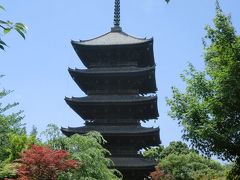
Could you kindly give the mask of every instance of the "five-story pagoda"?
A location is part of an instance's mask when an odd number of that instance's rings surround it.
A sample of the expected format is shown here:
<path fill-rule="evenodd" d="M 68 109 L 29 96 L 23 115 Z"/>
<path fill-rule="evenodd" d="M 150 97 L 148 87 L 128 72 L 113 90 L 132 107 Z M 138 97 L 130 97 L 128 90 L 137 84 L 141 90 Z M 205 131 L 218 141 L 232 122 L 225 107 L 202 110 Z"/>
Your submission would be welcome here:
<path fill-rule="evenodd" d="M 80 134 L 84 134 L 90 131 L 99 131 L 107 141 L 106 147 L 111 153 L 111 158 L 115 165 L 114 167 L 122 172 L 124 179 L 129 180 L 140 180 L 148 176 L 150 172 L 154 170 L 155 162 L 150 160 L 145 159 L 137 152 L 143 148 L 160 144 L 159 132 L 159 128 L 148 128 L 141 126 L 141 121 L 148 121 L 158 118 L 157 97 L 155 94 L 157 90 L 155 78 L 155 66 L 153 50 L 153 39 L 141 39 L 133 37 L 123 32 L 120 26 L 120 0 L 115 0 L 114 25 L 111 31 L 99 37 L 90 40 L 82 41 L 72 41 L 72 44 L 77 54 L 87 69 L 69 69 L 69 73 L 77 84 L 87 96 L 78 98 L 80 97 L 65 98 L 67 103 L 85 122 L 85 127 L 74 127 L 62 128 L 62 131 L 65 135 L 70 136 L 76 133 Z"/>

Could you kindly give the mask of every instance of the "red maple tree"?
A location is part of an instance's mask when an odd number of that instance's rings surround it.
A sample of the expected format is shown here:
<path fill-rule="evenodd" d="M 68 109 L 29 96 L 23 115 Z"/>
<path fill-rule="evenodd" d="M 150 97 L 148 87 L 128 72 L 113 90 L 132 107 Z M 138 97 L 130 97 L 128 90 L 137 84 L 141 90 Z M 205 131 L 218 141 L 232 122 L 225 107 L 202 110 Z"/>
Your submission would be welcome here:
<path fill-rule="evenodd" d="M 151 172 L 150 176 L 152 180 L 175 180 L 175 179 L 172 175 L 168 174 L 165 174 L 163 170 L 160 169 L 160 167 L 156 167 L 156 170 L 153 172 Z"/>
<path fill-rule="evenodd" d="M 53 150 L 46 146 L 41 146 L 33 145 L 30 149 L 26 150 L 21 154 L 21 158 L 17 161 L 21 164 L 19 168 L 17 173 L 19 177 L 18 179 L 21 180 L 33 180 L 31 179 L 40 180 L 57 180 L 58 175 L 61 173 L 66 171 L 70 169 L 77 168 L 79 165 L 77 161 L 73 160 L 69 160 L 69 154 L 67 151 L 61 150 Z"/>

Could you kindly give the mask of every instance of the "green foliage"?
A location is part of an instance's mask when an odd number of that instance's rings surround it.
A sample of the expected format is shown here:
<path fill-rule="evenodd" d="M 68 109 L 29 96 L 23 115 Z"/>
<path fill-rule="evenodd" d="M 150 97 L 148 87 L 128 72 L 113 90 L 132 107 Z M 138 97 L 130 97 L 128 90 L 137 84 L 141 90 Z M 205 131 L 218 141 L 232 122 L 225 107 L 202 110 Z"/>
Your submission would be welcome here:
<path fill-rule="evenodd" d="M 216 16 L 214 20 L 214 27 L 207 26 L 206 31 L 207 33 L 204 40 L 204 46 L 205 52 L 204 56 L 205 64 L 205 69 L 202 73 L 198 71 L 190 64 L 188 69 L 181 76 L 186 85 L 185 93 L 181 91 L 173 86 L 173 98 L 166 100 L 171 109 L 170 114 L 172 118 L 177 119 L 179 123 L 183 128 L 184 133 L 183 138 L 190 141 L 193 146 L 207 155 L 217 155 L 223 159 L 239 162 L 240 154 L 240 136 L 239 132 L 240 126 L 240 57 L 240 37 L 236 35 L 235 30 L 231 22 L 230 16 L 225 16 L 219 6 L 217 3 Z"/>
<path fill-rule="evenodd" d="M 188 148 L 187 144 L 184 143 L 180 141 L 173 141 L 165 148 L 161 145 L 159 146 L 146 149 L 143 153 L 143 156 L 147 158 L 155 159 L 157 161 L 162 161 L 160 160 L 171 154 L 175 154 L 178 155 L 183 154 L 187 154 L 191 152 L 197 152 L 193 150 Z"/>
<path fill-rule="evenodd" d="M 32 146 L 31 145 L 36 143 L 36 137 L 34 136 L 29 136 L 29 137 L 25 134 L 20 134 L 22 135 L 11 133 L 9 133 L 8 136 L 8 146 L 4 147 L 2 150 L 6 156 L 4 160 L 3 158 L 2 161 L 0 164 L 0 179 L 2 179 L 6 177 L 15 177 L 16 175 L 17 170 L 16 169 L 18 164 L 17 163 L 13 163 L 16 159 L 20 158 L 20 154 L 25 150 Z"/>
<path fill-rule="evenodd" d="M 46 144 L 50 146 L 54 149 L 61 149 L 66 150 L 66 149 L 64 142 L 66 138 L 66 137 L 63 136 L 58 127 L 54 124 L 48 124 L 47 127 L 47 129 L 43 132 L 40 134 L 44 136 L 46 140 L 45 144 Z"/>
<path fill-rule="evenodd" d="M 151 177 L 156 180 L 163 179 L 171 179 L 182 180 L 205 179 L 219 179 L 217 180 L 225 179 L 225 172 L 226 168 L 218 162 L 206 158 L 200 155 L 196 151 L 189 149 L 187 145 L 182 142 L 179 141 L 175 142 L 171 142 L 167 148 L 159 147 L 162 149 L 158 154 L 145 152 L 144 155 L 151 158 L 151 154 L 159 163 L 155 171 L 151 173 Z M 146 150 L 152 152 L 151 149 Z"/>
<path fill-rule="evenodd" d="M 17 175 L 16 176 L 17 172 L 17 169 L 19 165 L 17 164 L 19 163 L 6 163 L 8 164 L 1 165 L 0 174 L 0 179 L 9 178 L 13 178 L 15 179 Z"/>
<path fill-rule="evenodd" d="M 236 162 L 238 163 L 234 162 L 236 163 L 232 164 L 228 167 L 227 167 L 228 169 L 226 175 L 227 173 L 227 180 L 239 180 L 240 178 L 240 172 L 239 174 L 240 170 L 240 165 L 239 167 L 240 162 Z"/>
<path fill-rule="evenodd" d="M 212 160 L 207 159 L 197 154 L 198 153 L 190 152 L 192 153 L 184 154 L 170 154 L 164 158 L 163 158 L 159 164 L 159 168 L 164 169 L 165 172 L 171 174 L 178 180 L 184 180 L 205 179 L 224 179 L 224 169 L 221 165 L 221 164 L 216 162 Z"/>
<path fill-rule="evenodd" d="M 11 141 L 11 137 L 10 134 L 22 135 L 25 132 L 22 124 L 21 121 L 24 118 L 21 116 L 22 112 L 20 111 L 16 113 L 12 113 L 8 114 L 7 111 L 11 110 L 18 105 L 18 103 L 14 103 L 5 105 L 5 106 L 0 102 L 0 147 L 0 164 L 9 157 L 8 149 Z M 0 90 L 0 100 L 9 94 L 11 92 L 4 89 Z"/>
<path fill-rule="evenodd" d="M 62 149 L 66 150 L 71 154 L 71 158 L 78 161 L 80 165 L 78 169 L 62 174 L 60 178 L 62 180 L 66 180 L 70 179 L 75 180 L 109 180 L 120 179 L 114 174 L 121 174 L 117 170 L 113 169 L 109 169 L 108 166 L 112 165 L 112 161 L 104 156 L 109 155 L 109 152 L 100 145 L 106 142 L 101 135 L 97 132 L 91 132 L 83 136 L 78 135 L 74 135 L 70 137 L 66 137 L 62 136 L 57 126 L 52 124 L 48 125 L 48 129 L 43 133 L 48 137 L 46 143 L 55 149 Z"/>
<path fill-rule="evenodd" d="M 7 133 L 8 142 L 7 146 L 1 146 L 2 149 L 0 150 L 4 153 L 5 157 L 1 159 L 0 168 L 0 179 L 2 179 L 6 177 L 15 177 L 16 175 L 16 169 L 17 165 L 16 163 L 12 163 L 17 159 L 20 158 L 20 155 L 23 151 L 27 149 L 37 142 L 36 137 L 37 136 L 29 136 L 29 137 L 25 134 L 19 134 L 9 133 L 8 135 Z"/>
<path fill-rule="evenodd" d="M 2 34 L 5 35 L 9 33 L 12 30 L 14 30 L 21 36 L 25 39 L 25 36 L 27 28 L 23 23 L 14 23 L 8 20 L 1 20 L 0 18 L 0 27 L 2 31 L 1 35 Z M 4 50 L 4 49 L 7 45 L 1 38 L 0 36 L 0 49 Z M 0 5 L 0 11 L 5 11 L 5 8 L 4 7 Z"/>
<path fill-rule="evenodd" d="M 19 104 L 17 103 L 10 103 L 6 105 L 4 105 L 0 101 L 0 157 L 0 179 L 3 179 L 5 177 L 12 177 L 16 176 L 16 164 L 12 162 L 18 158 L 19 158 L 19 154 L 25 149 L 29 147 L 32 144 L 36 142 L 36 136 L 33 135 L 29 137 L 26 134 L 24 127 L 22 123 L 23 116 L 21 116 L 22 112 L 23 111 L 20 111 L 16 113 L 8 113 L 9 111 L 13 111 L 11 110 Z M 0 100 L 5 97 L 12 91 L 8 91 L 4 89 L 3 89 L 1 90 L 0 91 Z M 1 75 L 0 78 L 2 77 Z"/>
<path fill-rule="evenodd" d="M 25 150 L 29 148 L 34 144 L 36 144 L 36 137 L 34 136 L 28 136 L 25 134 L 18 135 L 18 134 L 17 134 L 12 133 L 8 134 L 9 139 L 9 143 L 7 148 L 5 150 L 8 155 L 8 158 L 3 162 L 5 162 L 9 163 L 16 159 L 20 158 L 20 153 Z"/>
<path fill-rule="evenodd" d="M 142 155 L 147 158 L 153 159 L 157 161 L 161 161 L 159 160 L 162 159 L 162 151 L 164 150 L 164 146 L 160 145 L 156 147 L 147 148 L 143 151 Z"/>
<path fill-rule="evenodd" d="M 175 154 L 178 155 L 183 154 L 187 154 L 191 152 L 196 152 L 188 148 L 187 144 L 184 143 L 180 141 L 174 141 L 170 143 L 169 146 L 164 149 L 161 154 L 162 159 L 166 157 L 171 154 Z"/>

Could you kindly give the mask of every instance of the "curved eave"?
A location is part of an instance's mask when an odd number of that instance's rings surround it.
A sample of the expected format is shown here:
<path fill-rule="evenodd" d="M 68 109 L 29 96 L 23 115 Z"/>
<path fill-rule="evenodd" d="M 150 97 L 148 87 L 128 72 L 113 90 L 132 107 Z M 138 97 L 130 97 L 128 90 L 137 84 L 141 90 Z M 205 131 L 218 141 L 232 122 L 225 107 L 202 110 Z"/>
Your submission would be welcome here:
<path fill-rule="evenodd" d="M 139 38 L 126 34 L 128 33 L 120 32 L 114 32 L 110 31 L 110 32 L 104 34 L 95 38 L 94 38 L 87 40 L 81 40 L 77 41 L 71 40 L 72 44 L 76 44 L 82 46 L 111 46 L 124 45 L 139 44 L 147 42 L 152 40 L 153 38 L 148 39 L 146 38 Z"/>
<path fill-rule="evenodd" d="M 100 132 L 109 144 L 107 144 L 108 148 L 111 149 L 111 145 L 112 146 L 120 144 L 129 146 L 134 145 L 136 149 L 142 148 L 148 146 L 156 146 L 160 144 L 159 129 L 160 128 L 146 128 L 139 126 L 140 127 L 134 126 L 83 126 L 85 127 L 71 128 L 72 127 L 65 128 L 61 128 L 61 131 L 67 136 L 71 136 L 75 134 L 79 134 L 82 135 L 87 133 L 91 131 L 95 131 Z"/>
<path fill-rule="evenodd" d="M 123 174 L 124 178 L 125 179 L 132 180 L 149 179 L 149 174 L 155 170 L 155 167 L 157 164 L 158 163 L 152 160 L 141 158 L 123 157 L 111 157 L 109 158 L 113 161 L 113 165 L 109 167 L 111 168 L 115 168 L 119 170 Z"/>
<path fill-rule="evenodd" d="M 125 157 L 127 158 L 121 157 L 111 157 L 111 159 L 114 163 L 114 165 L 113 167 L 118 169 L 120 170 L 125 169 L 129 170 L 132 169 L 143 170 L 154 169 L 154 167 L 158 164 L 155 161 L 147 159 L 141 158 L 137 158 Z"/>
<path fill-rule="evenodd" d="M 77 133 L 78 134 L 85 134 L 91 131 L 97 131 L 101 133 L 102 135 L 107 136 L 133 136 L 137 137 L 140 136 L 155 135 L 159 135 L 160 128 L 159 130 L 158 126 L 157 128 L 148 128 L 132 126 L 86 126 L 82 127 L 75 127 L 61 128 L 61 130 L 72 135 Z"/>
<path fill-rule="evenodd" d="M 73 69 L 69 68 L 68 70 L 71 76 L 78 86 L 87 94 L 111 94 L 123 92 L 121 94 L 128 92 L 135 92 L 140 94 L 155 93 L 157 90 L 155 75 L 155 66 L 151 67 L 141 68 L 105 68 L 87 69 L 83 70 L 79 69 Z"/>
<path fill-rule="evenodd" d="M 68 70 L 72 77 L 81 76 L 79 75 L 84 76 L 84 75 L 88 76 L 91 75 L 95 76 L 104 75 L 118 75 L 116 74 L 123 75 L 131 75 L 142 74 L 146 74 L 150 72 L 155 71 L 155 66 L 150 66 L 152 67 L 138 68 L 104 68 L 80 69 L 74 69 L 68 68 Z"/>
<path fill-rule="evenodd" d="M 76 48 L 77 49 L 84 49 L 88 48 L 86 49 L 93 48 L 109 48 L 118 47 L 116 48 L 121 47 L 129 47 L 133 46 L 135 47 L 151 45 L 153 44 L 153 38 L 149 38 L 151 39 L 145 39 L 147 40 L 138 43 L 120 44 L 109 44 L 93 45 L 95 44 L 89 45 L 81 43 L 81 41 L 77 41 L 71 40 L 71 43 L 74 49 Z"/>
<path fill-rule="evenodd" d="M 157 101 L 157 96 L 146 96 L 124 95 L 90 95 L 92 96 L 80 97 L 73 97 L 71 98 L 65 97 L 65 101 L 69 104 L 84 105 L 98 105 L 117 104 L 143 104 L 155 101 Z"/>
<path fill-rule="evenodd" d="M 159 116 L 157 106 L 157 96 L 141 97 L 143 96 L 117 95 L 94 95 L 81 98 L 65 98 L 67 103 L 81 118 L 85 120 L 108 119 L 130 119 L 128 118 L 146 120 L 153 119 L 157 119 Z"/>

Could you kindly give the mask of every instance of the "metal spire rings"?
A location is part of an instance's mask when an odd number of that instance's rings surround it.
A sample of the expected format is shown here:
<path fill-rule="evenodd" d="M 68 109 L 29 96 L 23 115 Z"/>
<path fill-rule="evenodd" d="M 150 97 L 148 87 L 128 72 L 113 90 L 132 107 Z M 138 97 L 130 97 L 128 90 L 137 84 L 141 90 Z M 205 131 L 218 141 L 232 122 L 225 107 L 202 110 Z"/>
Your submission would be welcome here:
<path fill-rule="evenodd" d="M 115 27 L 119 27 L 120 25 L 120 0 L 115 0 L 114 16 L 114 25 Z"/>
<path fill-rule="evenodd" d="M 120 0 L 115 0 L 114 13 L 114 28 L 113 26 L 112 31 L 121 31 L 122 30 L 120 26 Z"/>

